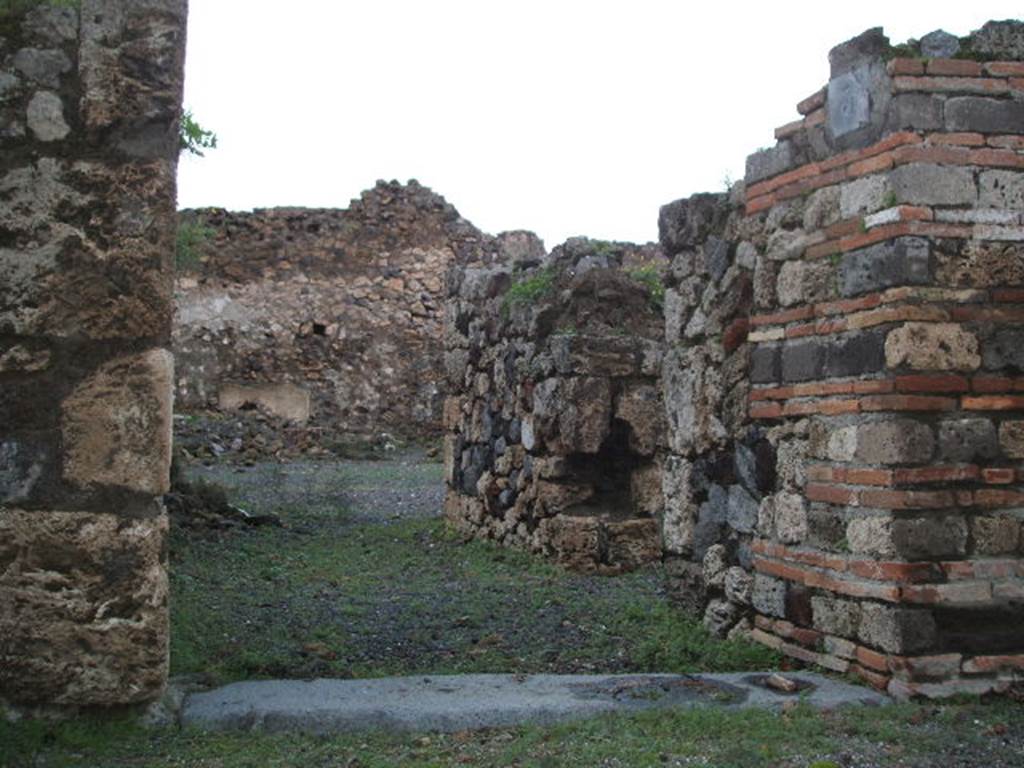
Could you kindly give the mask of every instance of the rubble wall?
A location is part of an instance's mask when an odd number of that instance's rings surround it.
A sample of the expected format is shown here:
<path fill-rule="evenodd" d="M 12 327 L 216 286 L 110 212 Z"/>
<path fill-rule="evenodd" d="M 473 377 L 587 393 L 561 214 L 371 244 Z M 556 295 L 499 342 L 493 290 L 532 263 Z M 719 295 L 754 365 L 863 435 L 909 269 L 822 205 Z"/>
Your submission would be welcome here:
<path fill-rule="evenodd" d="M 655 526 L 671 594 L 715 634 L 750 637 L 801 661 L 859 677 L 898 696 L 980 693 L 1003 688 L 1024 671 L 1024 357 L 1024 23 L 992 22 L 963 40 L 941 32 L 895 47 L 876 28 L 832 50 L 830 82 L 796 106 L 801 118 L 776 130 L 777 144 L 748 158 L 745 182 L 726 194 L 696 196 L 666 205 L 660 214 L 664 338 L 634 337 L 635 368 L 621 368 L 630 384 L 581 386 L 587 375 L 614 360 L 608 327 L 595 327 L 596 341 L 568 341 L 540 332 L 543 306 L 513 329 L 495 308 L 516 284 L 514 275 L 464 275 L 453 287 L 448 316 L 449 374 L 460 389 L 447 410 L 448 517 L 460 531 L 550 553 L 577 567 L 593 567 L 598 558 L 565 554 L 567 520 L 576 553 L 586 529 L 607 550 L 613 534 L 595 522 L 588 528 L 575 523 L 576 490 L 591 495 L 584 464 L 560 460 L 575 450 L 592 456 L 600 441 L 575 426 L 616 423 L 619 393 L 636 385 L 663 404 L 664 433 L 654 454 L 662 492 L 659 500 L 618 478 L 619 488 L 645 500 L 643 525 Z M 541 367 L 533 376 L 501 363 L 504 357 Z M 627 303 L 610 291 L 603 309 L 610 316 Z M 555 305 L 568 312 L 579 297 L 568 289 Z M 511 486 L 534 495 L 523 502 L 505 491 Z M 555 486 L 536 473 L 550 472 L 553 458 Z M 636 563 L 656 559 L 648 548 Z"/>
<path fill-rule="evenodd" d="M 67 708 L 109 707 L 146 702 L 159 696 L 166 681 L 168 653 L 166 517 L 159 497 L 167 490 L 170 460 L 172 363 L 170 340 L 176 168 L 186 13 L 186 0 L 148 0 L 144 3 L 83 0 L 80 6 L 22 3 L 0 10 L 0 362 L 0 708 L 28 709 L 43 705 Z"/>
<path fill-rule="evenodd" d="M 545 257 L 542 247 L 490 266 L 474 265 L 453 271 L 446 317 L 446 364 L 450 393 L 445 406 L 446 515 L 451 525 L 462 534 L 541 552 L 581 570 L 617 573 L 660 558 L 661 467 L 666 435 L 658 378 L 662 355 L 661 282 L 664 260 L 657 247 L 639 247 L 574 238 Z"/>
<path fill-rule="evenodd" d="M 692 502 L 665 542 L 690 540 L 689 564 L 677 567 L 680 584 L 706 589 L 705 623 L 720 632 L 753 618 L 751 637 L 806 662 L 857 675 L 897 695 L 977 693 L 999 688 L 1024 669 L 1024 566 L 1020 536 L 1024 513 L 1024 420 L 1024 152 L 1024 24 L 990 24 L 964 41 L 939 33 L 895 50 L 877 29 L 832 50 L 830 83 L 797 106 L 802 118 L 776 130 L 777 144 L 748 158 L 743 208 L 721 213 L 726 223 L 696 247 L 706 271 L 725 238 L 738 281 L 750 274 L 752 303 L 743 348 L 727 352 L 741 326 L 720 324 L 721 340 L 686 339 L 698 309 L 665 318 L 683 365 L 666 367 L 664 383 L 675 450 L 716 448 L 695 462 L 685 452 L 669 484 L 669 509 L 679 487 Z M 691 301 L 685 280 L 665 306 Z M 735 374 L 730 361 L 745 356 L 747 373 Z M 705 550 L 716 524 L 727 536 Z M 694 200 L 678 222 L 694 222 Z M 672 411 L 701 414 L 694 419 L 672 419 Z M 719 454 L 722 440 L 732 441 L 731 457 Z M 705 299 L 716 286 L 713 274 L 704 285 Z M 747 420 L 739 408 L 747 388 Z"/>
<path fill-rule="evenodd" d="M 441 197 L 413 181 L 408 184 L 380 182 L 345 209 L 277 208 L 244 213 L 212 209 L 182 212 L 183 227 L 200 232 L 178 273 L 175 296 L 174 348 L 178 362 L 176 389 L 178 409 L 186 411 L 216 404 L 227 411 L 256 402 L 303 433 L 307 445 L 329 449 L 340 435 L 373 435 L 382 431 L 413 438 L 439 435 L 443 399 L 442 328 L 445 273 L 455 262 L 486 259 L 493 240 L 468 223 Z"/>

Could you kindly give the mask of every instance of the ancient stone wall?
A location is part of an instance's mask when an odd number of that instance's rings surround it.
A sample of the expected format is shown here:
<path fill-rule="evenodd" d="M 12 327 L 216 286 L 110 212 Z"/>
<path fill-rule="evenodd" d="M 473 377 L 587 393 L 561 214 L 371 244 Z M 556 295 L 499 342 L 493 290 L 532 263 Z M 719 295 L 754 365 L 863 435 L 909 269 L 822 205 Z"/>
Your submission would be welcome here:
<path fill-rule="evenodd" d="M 183 212 L 185 229 L 201 231 L 177 276 L 174 345 L 177 362 L 177 408 L 185 411 L 213 404 L 229 410 L 254 402 L 301 427 L 312 445 L 329 449 L 342 434 L 371 436 L 382 431 L 413 438 L 440 434 L 442 395 L 442 325 L 445 273 L 456 262 L 491 260 L 496 241 L 469 224 L 441 197 L 413 181 L 407 185 L 380 182 L 345 209 L 267 209 L 244 214 L 215 209 Z"/>
<path fill-rule="evenodd" d="M 543 250 L 494 265 L 467 267 L 453 272 L 446 322 L 448 396 L 445 407 L 445 459 L 448 488 L 446 514 L 453 527 L 468 537 L 486 538 L 543 552 L 579 569 L 616 573 L 659 558 L 658 519 L 661 509 L 661 464 L 666 438 L 662 403 L 657 383 L 662 351 L 661 282 L 664 260 L 658 249 L 575 239 L 542 258 Z"/>
<path fill-rule="evenodd" d="M 664 273 L 664 349 L 662 369 L 642 368 L 643 386 L 663 401 L 667 431 L 657 463 L 661 466 L 662 500 L 647 507 L 660 522 L 663 557 L 674 595 L 716 634 L 745 634 L 802 661 L 854 674 L 897 695 L 943 695 L 999 689 L 1024 671 L 1024 356 L 1024 23 L 991 23 L 963 40 L 940 32 L 896 48 L 876 29 L 832 50 L 830 83 L 797 106 L 802 118 L 775 131 L 779 143 L 748 158 L 746 181 L 727 195 L 700 195 L 662 208 L 660 246 L 672 263 Z M 465 449 L 482 443 L 470 402 L 489 399 L 493 377 L 486 376 L 449 420 L 449 514 L 459 526 L 517 544 L 525 539 L 506 533 L 518 514 L 489 503 L 487 473 L 472 496 L 465 472 L 490 456 Z M 455 323 L 505 286 L 465 292 L 452 303 Z M 488 347 L 477 355 L 472 331 L 466 383 L 492 364 Z M 557 550 L 557 529 L 527 528 L 534 549 Z M 601 364 L 605 356 L 597 347 L 581 347 L 574 371 Z M 544 391 L 534 385 L 520 409 L 524 418 L 544 405 Z M 602 392 L 593 398 L 571 397 L 572 413 L 602 409 Z M 572 488 L 581 469 L 562 464 L 558 483 Z M 467 345 L 458 334 L 449 342 L 455 351 Z"/>
<path fill-rule="evenodd" d="M 0 9 L 0 334 L 0 708 L 51 705 L 67 708 L 125 705 L 151 700 L 161 693 L 167 673 L 168 635 L 165 514 L 159 498 L 167 489 L 170 459 L 172 362 L 170 340 L 176 166 L 186 11 L 186 0 L 149 0 L 135 3 L 83 0 L 80 11 L 66 5 L 20 3 Z"/>

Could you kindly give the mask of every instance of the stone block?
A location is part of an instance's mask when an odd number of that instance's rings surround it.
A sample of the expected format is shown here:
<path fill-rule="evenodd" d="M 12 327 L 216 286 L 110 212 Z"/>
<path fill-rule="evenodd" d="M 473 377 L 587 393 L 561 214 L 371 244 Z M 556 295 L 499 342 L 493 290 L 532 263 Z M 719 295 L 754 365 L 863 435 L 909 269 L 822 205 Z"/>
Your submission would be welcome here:
<path fill-rule="evenodd" d="M 777 282 L 777 295 L 779 304 L 786 307 L 799 304 L 819 302 L 829 298 L 833 279 L 833 269 L 827 261 L 809 261 L 793 260 L 784 262 L 780 267 Z"/>
<path fill-rule="evenodd" d="M 947 419 L 938 424 L 938 450 L 940 460 L 951 462 L 984 462 L 996 457 L 999 451 L 995 426 L 989 419 L 981 418 Z"/>
<path fill-rule="evenodd" d="M 804 230 L 811 232 L 824 228 L 839 221 L 841 217 L 840 211 L 841 189 L 835 186 L 818 189 L 808 197 L 804 209 L 802 225 Z"/>
<path fill-rule="evenodd" d="M 61 432 L 65 452 L 63 473 L 65 480 L 82 488 L 110 485 L 150 494 L 163 494 L 168 490 L 171 453 L 171 405 L 173 374 L 173 357 L 167 350 L 154 349 L 140 354 L 118 358 L 102 365 L 61 403 Z"/>
<path fill-rule="evenodd" d="M 59 88 L 61 77 L 72 69 L 72 63 L 63 51 L 54 49 L 23 48 L 14 55 L 12 62 L 15 69 L 28 81 L 49 88 Z"/>
<path fill-rule="evenodd" d="M 802 495 L 794 493 L 783 492 L 776 494 L 773 498 L 775 535 L 780 542 L 791 545 L 801 543 L 808 536 L 808 521 L 806 504 Z"/>
<path fill-rule="evenodd" d="M 896 553 L 896 546 L 893 540 L 893 519 L 888 516 L 864 516 L 851 519 L 846 526 L 846 540 L 850 550 L 853 554 L 879 558 L 893 557 Z"/>
<path fill-rule="evenodd" d="M 850 71 L 832 78 L 828 84 L 828 96 L 826 102 L 826 109 L 829 129 L 834 137 L 841 137 L 868 126 L 871 122 L 871 98 L 869 90 L 865 87 L 856 71 Z"/>
<path fill-rule="evenodd" d="M 729 567 L 729 560 L 728 551 L 723 544 L 714 544 L 708 548 L 702 559 L 702 572 L 704 587 L 709 590 L 720 590 L 724 588 L 726 574 Z"/>
<path fill-rule="evenodd" d="M 162 693 L 168 663 L 168 587 L 165 563 L 167 524 L 166 516 L 129 520 L 119 515 L 61 511 L 25 511 L 6 509 L 0 512 L 0 602 L 6 609 L 0 612 L 0 689 L 6 702 L 21 706 L 110 707 L 154 700 Z"/>
<path fill-rule="evenodd" d="M 632 513 L 639 517 L 661 517 L 664 507 L 664 502 L 662 476 L 662 470 L 659 464 L 654 462 L 639 465 L 630 473 L 630 489 L 632 504 Z"/>
<path fill-rule="evenodd" d="M 664 508 L 662 526 L 662 539 L 666 551 L 673 554 L 688 554 L 693 550 L 695 528 L 697 520 L 698 507 L 694 500 L 694 494 L 692 486 L 693 464 L 687 460 L 674 456 L 666 458 L 662 475 L 662 487 L 664 499 Z"/>
<path fill-rule="evenodd" d="M 761 574 L 755 574 L 752 595 L 752 605 L 757 612 L 763 615 L 779 618 L 785 618 L 787 585 L 783 580 Z"/>
<path fill-rule="evenodd" d="M 915 370 L 944 371 L 949 370 L 974 371 L 982 364 L 977 337 L 957 323 L 924 323 L 910 322 L 892 330 L 885 340 L 885 355 L 887 368 L 893 369 L 905 366 Z"/>
<path fill-rule="evenodd" d="M 828 345 L 823 372 L 826 378 L 857 376 L 883 371 L 885 364 L 885 341 L 883 332 L 876 330 L 870 330 L 839 335 L 831 338 Z"/>
<path fill-rule="evenodd" d="M 999 445 L 1004 453 L 1010 458 L 1019 459 L 1024 459 L 1024 420 L 1008 420 L 1000 423 L 999 434 Z"/>
<path fill-rule="evenodd" d="M 601 570 L 607 573 L 621 573 L 628 572 L 647 564 L 661 560 L 662 550 L 658 521 L 653 518 L 606 522 L 605 527 L 606 547 L 604 557 L 606 565 Z"/>
<path fill-rule="evenodd" d="M 856 602 L 827 595 L 820 595 L 811 597 L 813 621 L 814 628 L 824 633 L 845 638 L 852 638 L 857 636 L 857 629 L 860 617 L 860 605 Z"/>
<path fill-rule="evenodd" d="M 64 116 L 64 105 L 58 94 L 48 91 L 39 91 L 30 99 L 26 112 L 26 119 L 27 125 L 36 139 L 42 142 L 51 142 L 63 139 L 70 133 L 71 129 Z"/>
<path fill-rule="evenodd" d="M 858 638 L 865 643 L 890 653 L 905 654 L 916 653 L 930 650 L 935 644 L 937 636 L 937 629 L 934 617 L 930 611 L 924 610 L 903 608 L 877 603 L 864 603 L 861 607 L 861 618 L 858 630 Z"/>
<path fill-rule="evenodd" d="M 986 208 L 1007 209 L 1018 213 L 1024 209 L 1024 173 L 1019 171 L 999 170 L 983 170 L 979 175 L 979 205 Z"/>
<path fill-rule="evenodd" d="M 983 347 L 983 357 L 984 367 L 988 370 L 999 371 L 1005 369 L 1020 371 L 1024 370 L 1024 329 L 1016 328 L 1002 328 L 984 342 Z"/>
<path fill-rule="evenodd" d="M 14 504 L 29 499 L 38 486 L 52 460 L 43 446 L 26 440 L 2 439 L 0 443 L 0 504 Z"/>
<path fill-rule="evenodd" d="M 704 614 L 706 596 L 703 580 L 701 563 L 693 562 L 679 557 L 670 557 L 665 560 L 664 569 L 666 580 L 666 590 L 671 601 L 678 608 L 686 615 L 693 618 L 698 618 Z"/>
<path fill-rule="evenodd" d="M 839 292 L 847 297 L 895 286 L 910 285 L 927 285 L 933 281 L 931 253 L 929 242 L 922 238 L 906 237 L 849 252 L 842 257 L 839 268 Z"/>
<path fill-rule="evenodd" d="M 783 344 L 781 360 L 782 380 L 786 383 L 816 380 L 821 378 L 823 373 L 826 355 L 826 345 L 819 338 L 811 338 Z"/>
<path fill-rule="evenodd" d="M 892 190 L 899 202 L 917 205 L 973 205 L 977 203 L 978 194 L 973 169 L 953 166 L 924 163 L 912 163 L 896 167 L 890 174 Z"/>
<path fill-rule="evenodd" d="M 734 604 L 726 600 L 717 599 L 712 601 L 708 604 L 703 621 L 704 627 L 712 636 L 722 638 L 735 624 L 739 617 L 739 608 Z"/>
<path fill-rule="evenodd" d="M 976 132 L 988 134 L 1018 133 L 1024 122 L 1024 102 L 975 96 L 961 96 L 947 99 L 945 106 L 945 118 L 947 130 L 955 132 Z"/>
<path fill-rule="evenodd" d="M 1016 554 L 1021 538 L 1021 520 L 1011 515 L 976 515 L 970 521 L 973 545 L 973 554 L 991 556 Z"/>
<path fill-rule="evenodd" d="M 924 463 L 930 461 L 934 452 L 935 440 L 932 430 L 928 425 L 906 418 L 894 418 L 889 420 L 872 422 L 860 425 L 857 429 L 857 445 L 854 458 L 868 464 L 887 464 Z"/>
<path fill-rule="evenodd" d="M 797 163 L 797 156 L 793 145 L 789 140 L 779 142 L 776 146 L 760 150 L 748 156 L 746 162 L 745 183 L 749 185 L 761 180 L 778 175 L 794 167 Z"/>
<path fill-rule="evenodd" d="M 1024 60 L 1024 22 L 1012 19 L 1000 21 L 991 20 L 985 23 L 981 29 L 973 31 L 970 37 L 971 49 L 989 58 L 1004 60 Z"/>
<path fill-rule="evenodd" d="M 887 207 L 885 202 L 892 192 L 888 174 L 877 174 L 858 178 L 845 183 L 839 188 L 839 218 L 846 219 L 874 212 L 880 209 Z"/>
<path fill-rule="evenodd" d="M 756 528 L 758 513 L 758 503 L 742 485 L 737 484 L 729 486 L 728 495 L 728 503 L 727 522 L 732 529 L 742 533 L 751 533 Z"/>
<path fill-rule="evenodd" d="M 944 105 L 942 99 L 930 94 L 917 93 L 895 94 L 890 103 L 887 117 L 886 128 L 891 131 L 913 130 L 918 131 L 931 131 L 942 130 L 944 126 Z"/>
<path fill-rule="evenodd" d="M 750 605 L 752 597 L 754 577 L 743 568 L 738 566 L 732 566 L 725 572 L 724 587 L 726 599 L 738 605 Z"/>
<path fill-rule="evenodd" d="M 892 536 L 897 555 L 903 559 L 912 560 L 936 558 L 951 558 L 965 555 L 967 551 L 968 531 L 965 519 L 958 515 L 895 519 L 892 524 Z"/>
<path fill-rule="evenodd" d="M 757 384 L 777 383 L 781 376 L 781 361 L 780 344 L 758 344 L 751 354 L 751 363 L 750 374 L 752 383 Z"/>
<path fill-rule="evenodd" d="M 952 58 L 960 51 L 960 42 L 958 37 L 942 30 L 938 29 L 923 36 L 919 42 L 922 55 L 927 58 L 936 58 L 945 59 Z"/>

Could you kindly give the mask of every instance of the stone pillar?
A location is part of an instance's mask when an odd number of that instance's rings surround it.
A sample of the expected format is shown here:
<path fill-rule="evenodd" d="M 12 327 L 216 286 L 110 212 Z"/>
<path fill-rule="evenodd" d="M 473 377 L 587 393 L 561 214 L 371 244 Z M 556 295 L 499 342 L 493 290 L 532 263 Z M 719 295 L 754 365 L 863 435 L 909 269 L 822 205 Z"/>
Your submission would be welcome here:
<path fill-rule="evenodd" d="M 755 313 L 751 318 L 750 416 L 769 436 L 779 454 L 776 490 L 761 503 L 753 545 L 755 638 L 797 658 L 860 677 L 897 695 L 941 695 L 997 691 L 1024 670 L 1024 562 L 1021 549 L 1024 496 L 1024 142 L 1024 23 L 995 21 L 972 35 L 968 47 L 983 60 L 953 58 L 961 42 L 951 38 L 941 56 L 900 58 L 877 29 L 833 49 L 831 82 L 798 106 L 802 119 L 776 130 L 777 145 L 748 159 L 746 213 L 766 228 L 756 243 Z"/>
<path fill-rule="evenodd" d="M 175 209 L 175 180 L 185 41 L 186 0 L 83 0 L 80 10 L 43 2 L 0 12 L 0 308 L 0 705 L 19 709 L 123 706 L 158 698 L 166 681 L 168 654 L 166 545 L 167 519 L 160 499 L 169 484 L 172 360 L 169 350 Z"/>

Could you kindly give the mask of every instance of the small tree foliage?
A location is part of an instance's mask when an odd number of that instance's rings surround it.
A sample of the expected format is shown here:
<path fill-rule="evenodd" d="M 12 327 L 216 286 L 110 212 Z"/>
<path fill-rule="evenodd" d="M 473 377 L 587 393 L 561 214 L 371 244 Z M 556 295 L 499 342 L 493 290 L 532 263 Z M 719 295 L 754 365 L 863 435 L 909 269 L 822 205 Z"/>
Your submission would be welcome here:
<path fill-rule="evenodd" d="M 202 157 L 207 149 L 215 149 L 217 145 L 217 137 L 215 133 L 202 127 L 194 118 L 190 110 L 185 110 L 182 114 L 179 131 L 179 142 L 180 150 Z"/>

